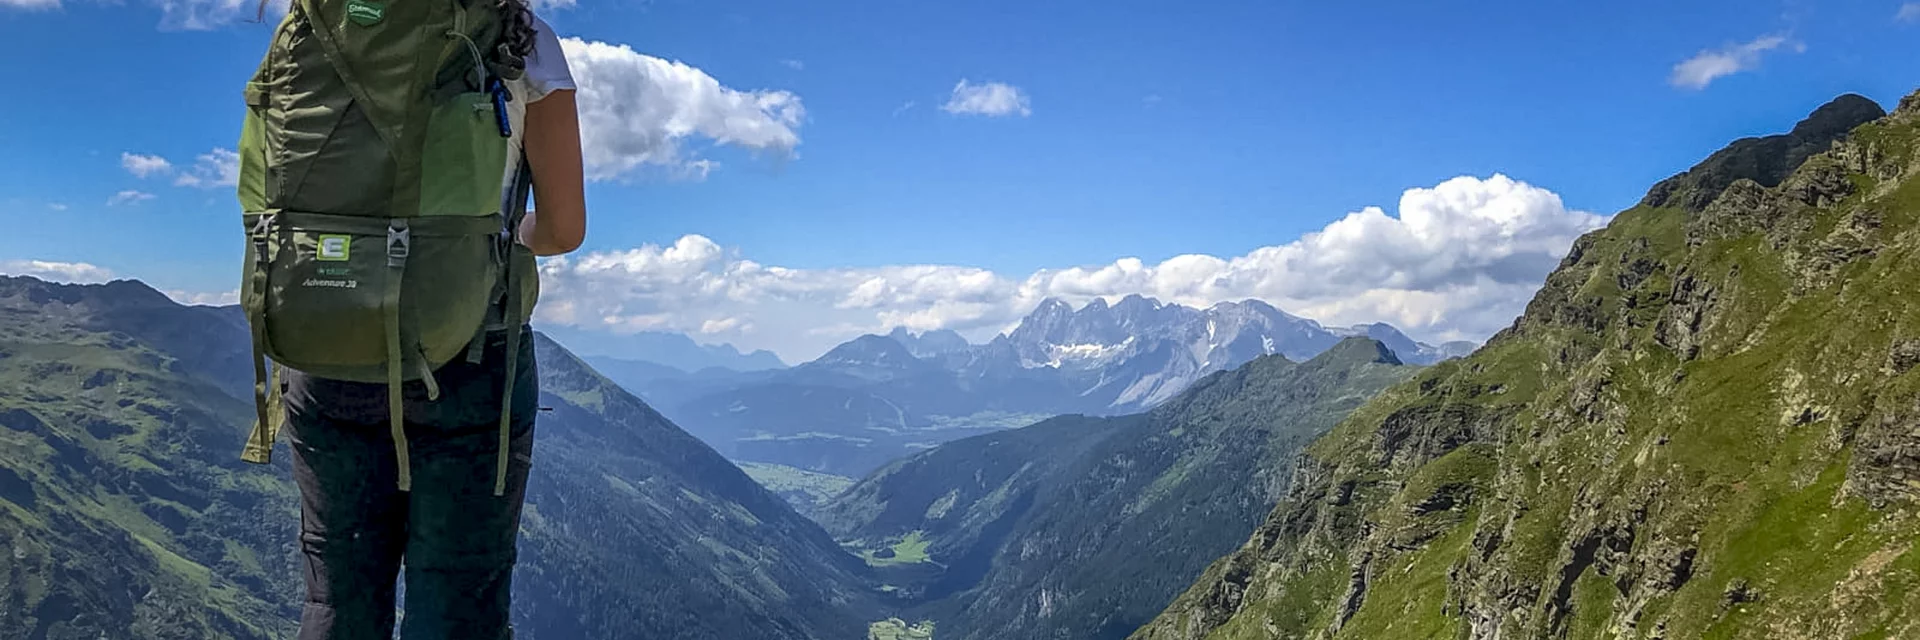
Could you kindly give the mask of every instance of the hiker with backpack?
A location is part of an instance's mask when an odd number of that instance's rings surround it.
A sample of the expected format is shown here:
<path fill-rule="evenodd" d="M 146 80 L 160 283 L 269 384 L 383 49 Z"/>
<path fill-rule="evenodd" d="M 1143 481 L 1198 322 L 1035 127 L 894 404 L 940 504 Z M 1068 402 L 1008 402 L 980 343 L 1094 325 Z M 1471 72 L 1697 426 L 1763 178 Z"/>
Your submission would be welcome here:
<path fill-rule="evenodd" d="M 294 0 L 246 92 L 238 191 L 248 241 L 241 297 L 254 335 L 257 421 L 242 458 L 266 464 L 279 428 L 290 431 L 294 477 L 301 494 L 301 534 L 307 591 L 298 640 L 387 640 L 393 636 L 397 577 L 406 570 L 402 640 L 508 640 L 511 572 L 531 456 L 538 392 L 529 321 L 538 290 L 535 256 L 569 253 L 582 243 L 585 225 L 583 175 L 574 87 L 559 41 L 521 0 Z"/>

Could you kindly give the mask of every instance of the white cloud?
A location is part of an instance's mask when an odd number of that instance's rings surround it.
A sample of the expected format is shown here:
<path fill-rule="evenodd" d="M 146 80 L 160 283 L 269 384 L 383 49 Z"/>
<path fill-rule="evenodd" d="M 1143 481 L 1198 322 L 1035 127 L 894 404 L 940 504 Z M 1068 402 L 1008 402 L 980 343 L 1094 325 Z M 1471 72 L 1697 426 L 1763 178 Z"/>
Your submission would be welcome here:
<path fill-rule="evenodd" d="M 116 206 L 130 204 L 136 204 L 154 199 L 156 196 L 150 193 L 143 192 L 136 190 L 124 190 L 115 194 L 108 199 L 106 203 L 109 206 Z"/>
<path fill-rule="evenodd" d="M 689 140 L 705 140 L 717 145 L 737 147 L 783 159 L 791 157 L 801 141 L 796 130 L 806 118 L 800 97 L 784 90 L 742 91 L 728 88 L 702 70 L 689 65 L 642 54 L 626 46 L 568 38 L 561 41 L 580 91 L 577 98 L 583 132 L 583 149 L 588 177 L 599 180 L 615 179 L 643 166 L 662 167 L 675 177 L 702 178 L 714 165 L 687 148 Z"/>
<path fill-rule="evenodd" d="M 784 59 L 779 62 L 785 66 L 796 71 L 801 71 L 805 69 L 805 64 L 803 61 L 795 59 Z"/>
<path fill-rule="evenodd" d="M 1352 213 L 1290 243 L 1260 248 L 1241 256 L 1182 255 L 1153 265 L 1128 257 L 1103 265 L 1041 270 L 1021 277 L 966 266 L 913 265 L 836 269 L 795 269 L 759 264 L 696 234 L 671 244 L 551 259 L 543 264 L 541 321 L 613 332 L 668 330 L 723 336 L 745 348 L 768 348 L 791 360 L 805 360 L 852 336 L 904 326 L 917 331 L 951 327 L 979 340 L 1012 325 L 1046 297 L 1061 297 L 1079 305 L 1097 297 L 1110 300 L 1136 293 L 1195 307 L 1256 297 L 1303 316 L 1338 325 L 1385 320 L 1428 340 L 1483 339 L 1511 322 L 1578 235 L 1604 225 L 1605 217 L 1567 209 L 1555 193 L 1498 175 L 1486 179 L 1463 177 L 1402 194 L 1397 216 L 1372 207 Z"/>
<path fill-rule="evenodd" d="M 1674 66 L 1668 82 L 1677 87 L 1699 90 L 1705 88 L 1717 79 L 1758 67 L 1764 54 L 1790 44 L 1785 36 L 1771 35 L 1761 37 L 1746 43 L 1730 45 L 1717 49 L 1703 50 L 1691 58 Z M 1804 51 L 1804 45 L 1792 44 L 1794 51 Z"/>
<path fill-rule="evenodd" d="M 192 292 L 181 290 L 166 290 L 165 294 L 179 304 L 190 305 L 224 306 L 238 304 L 239 300 L 239 291 L 236 289 L 222 292 Z"/>
<path fill-rule="evenodd" d="M 1910 2 L 1903 4 L 1896 15 L 1896 20 L 1905 23 L 1920 23 L 1920 2 Z"/>
<path fill-rule="evenodd" d="M 940 109 L 958 115 L 980 115 L 994 117 L 1015 115 L 1026 116 L 1032 115 L 1030 99 L 1020 88 L 994 81 L 976 85 L 963 78 L 954 88 L 949 99 Z"/>
<path fill-rule="evenodd" d="M 543 11 L 557 9 L 568 9 L 576 6 L 576 0 L 532 0 L 530 6 L 537 11 Z"/>
<path fill-rule="evenodd" d="M 136 177 L 143 179 L 156 175 L 163 175 L 172 171 L 171 163 L 164 158 L 159 156 L 123 152 L 121 156 L 121 163 L 123 168 Z"/>
<path fill-rule="evenodd" d="M 893 111 L 891 115 L 896 117 L 903 113 L 912 109 L 917 106 L 917 101 L 907 101 L 895 109 Z"/>
<path fill-rule="evenodd" d="M 116 276 L 111 270 L 87 263 L 32 260 L 0 260 L 0 274 L 19 276 L 29 276 L 49 281 L 75 283 L 99 283 L 111 280 Z"/>
<path fill-rule="evenodd" d="M 61 0 L 0 0 L 0 7 L 14 8 L 28 10 L 36 10 L 55 9 L 61 7 Z"/>
<path fill-rule="evenodd" d="M 210 30 L 242 19 L 251 20 L 259 13 L 259 0 L 151 0 L 162 12 L 161 28 L 183 30 Z M 276 18 L 283 9 L 285 3 L 276 0 L 269 5 L 280 5 L 280 9 L 268 6 L 268 19 Z"/>
<path fill-rule="evenodd" d="M 751 323 L 740 317 L 729 317 L 707 320 L 703 322 L 699 332 L 703 334 L 720 334 L 738 331 L 742 332 L 751 330 Z"/>
<path fill-rule="evenodd" d="M 58 212 L 63 212 L 69 210 L 69 205 L 62 203 L 50 203 L 47 205 L 50 210 Z"/>
<path fill-rule="evenodd" d="M 234 149 L 216 148 L 199 156 L 191 170 L 182 172 L 175 181 L 175 185 L 204 188 L 229 187 L 237 185 L 239 173 L 239 155 Z"/>

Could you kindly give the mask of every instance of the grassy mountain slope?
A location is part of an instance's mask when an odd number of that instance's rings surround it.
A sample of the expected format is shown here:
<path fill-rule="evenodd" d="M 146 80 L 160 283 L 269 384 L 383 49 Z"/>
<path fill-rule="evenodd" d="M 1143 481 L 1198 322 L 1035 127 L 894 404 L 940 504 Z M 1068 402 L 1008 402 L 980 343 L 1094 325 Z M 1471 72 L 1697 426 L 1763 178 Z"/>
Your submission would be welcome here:
<path fill-rule="evenodd" d="M 239 463 L 236 453 L 252 415 L 251 403 L 236 396 L 247 384 L 239 375 L 207 375 L 244 371 L 245 325 L 235 313 L 178 306 L 153 290 L 130 282 L 83 288 L 52 285 L 29 279 L 0 279 L 0 555 L 0 639 L 21 640 L 80 638 L 265 638 L 289 636 L 299 599 L 295 496 L 284 467 L 262 469 Z"/>
<path fill-rule="evenodd" d="M 1290 495 L 1240 550 L 1214 564 L 1186 594 L 1136 637 L 1144 640 L 1274 638 L 1743 638 L 1884 639 L 1920 637 L 1920 519 L 1920 372 L 1920 184 L 1920 93 L 1889 117 L 1854 128 L 1881 113 L 1851 96 L 1824 108 L 1786 137 L 1744 141 L 1651 192 L 1647 201 L 1577 243 L 1519 320 L 1472 357 L 1437 366 L 1364 407 L 1307 451 Z"/>
<path fill-rule="evenodd" d="M 181 307 L 138 282 L 69 287 L 23 278 L 0 278 L 0 640 L 290 638 L 300 599 L 296 496 L 288 477 L 285 449 L 273 467 L 245 466 L 236 456 L 252 414 L 245 323 L 232 308 Z M 522 638 L 857 638 L 874 618 L 864 564 L 731 464 L 542 337 L 539 348 L 545 412 L 540 421 L 516 586 L 515 622 Z"/>
<path fill-rule="evenodd" d="M 958 441 L 890 466 L 829 503 L 817 516 L 841 537 L 869 548 L 889 546 L 894 560 L 909 552 L 922 562 L 884 563 L 916 614 L 937 620 L 942 638 L 1120 638 L 1150 618 L 1213 559 L 1236 546 L 1283 493 L 1296 451 L 1374 393 L 1412 374 L 1378 343 L 1354 338 L 1301 365 L 1273 356 L 1209 377 L 1151 413 L 1117 418 L 1062 417 L 1019 430 Z"/>
<path fill-rule="evenodd" d="M 845 553 L 826 532 L 749 478 L 747 474 L 543 336 L 537 342 L 544 404 L 554 409 L 542 418 L 523 534 L 521 568 L 516 575 L 516 604 L 530 640 L 588 638 L 674 638 L 691 640 L 853 638 L 864 632 L 872 606 L 860 561 Z"/>

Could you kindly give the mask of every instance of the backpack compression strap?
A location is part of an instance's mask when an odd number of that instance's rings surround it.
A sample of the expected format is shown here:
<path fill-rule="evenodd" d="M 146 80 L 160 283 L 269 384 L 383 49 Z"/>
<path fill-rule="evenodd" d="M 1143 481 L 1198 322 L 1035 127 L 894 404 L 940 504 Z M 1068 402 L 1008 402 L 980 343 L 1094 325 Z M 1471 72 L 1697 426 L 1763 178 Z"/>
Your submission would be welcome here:
<path fill-rule="evenodd" d="M 515 259 L 518 229 L 527 214 L 527 205 L 531 190 L 532 177 L 528 160 L 522 150 L 510 196 L 505 237 L 506 248 L 505 259 L 506 304 L 502 313 L 507 329 L 504 370 L 494 496 L 505 496 L 510 454 L 513 397 L 522 335 L 527 321 L 520 279 L 523 275 Z"/>
<path fill-rule="evenodd" d="M 404 361 L 401 338 L 401 314 L 402 286 L 406 262 L 410 252 L 410 234 L 406 219 L 390 219 L 387 243 L 388 273 L 383 294 L 383 312 L 386 337 L 387 362 L 386 366 L 389 416 L 398 469 L 398 487 L 400 491 L 410 491 L 411 481 L 409 450 L 404 427 L 404 398 L 402 392 Z"/>
<path fill-rule="evenodd" d="M 274 225 L 272 214 L 259 216 L 249 233 L 254 254 L 253 267 L 247 277 L 248 292 L 243 298 L 250 323 L 255 382 L 254 387 L 256 420 L 242 454 L 243 461 L 256 464 L 268 464 L 271 460 L 271 452 L 284 416 L 280 403 L 277 365 L 270 372 L 267 360 L 265 310 L 268 287 L 268 257 Z"/>

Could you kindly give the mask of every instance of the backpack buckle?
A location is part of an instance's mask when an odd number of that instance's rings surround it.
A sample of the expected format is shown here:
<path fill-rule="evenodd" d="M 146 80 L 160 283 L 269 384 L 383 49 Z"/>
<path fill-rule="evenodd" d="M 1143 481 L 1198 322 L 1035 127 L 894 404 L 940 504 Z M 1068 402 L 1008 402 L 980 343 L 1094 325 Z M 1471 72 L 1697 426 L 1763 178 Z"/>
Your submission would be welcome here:
<path fill-rule="evenodd" d="M 410 230 L 404 221 L 395 220 L 390 223 L 387 239 L 387 248 L 388 266 L 396 268 L 404 265 L 410 253 Z"/>

